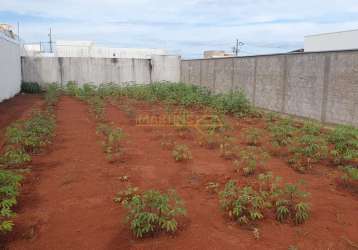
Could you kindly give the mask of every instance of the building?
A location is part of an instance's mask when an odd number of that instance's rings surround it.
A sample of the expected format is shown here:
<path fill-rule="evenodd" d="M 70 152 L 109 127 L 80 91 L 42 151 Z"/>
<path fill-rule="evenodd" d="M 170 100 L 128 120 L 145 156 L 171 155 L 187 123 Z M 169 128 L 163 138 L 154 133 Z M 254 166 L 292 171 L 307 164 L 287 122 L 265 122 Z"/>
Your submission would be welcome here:
<path fill-rule="evenodd" d="M 23 55 L 27 56 L 50 57 L 83 57 L 106 58 L 129 58 L 146 59 L 150 59 L 152 55 L 168 55 L 168 52 L 164 49 L 130 48 L 114 48 L 102 46 L 97 46 L 95 42 L 89 41 L 57 41 L 52 44 L 46 43 L 24 44 L 24 50 Z"/>
<path fill-rule="evenodd" d="M 0 32 L 4 35 L 12 39 L 18 39 L 16 34 L 15 34 L 13 26 L 12 26 L 8 24 L 0 24 Z"/>
<path fill-rule="evenodd" d="M 217 58 L 228 57 L 232 57 L 235 55 L 231 53 L 226 53 L 225 51 L 221 50 L 211 50 L 209 51 L 204 51 L 204 57 L 205 59 L 212 58 Z"/>
<path fill-rule="evenodd" d="M 347 31 L 343 31 L 337 32 L 327 33 L 312 35 L 305 36 L 304 41 L 304 51 L 307 52 L 322 51 L 326 51 L 345 50 L 358 49 L 358 30 L 351 30 Z"/>

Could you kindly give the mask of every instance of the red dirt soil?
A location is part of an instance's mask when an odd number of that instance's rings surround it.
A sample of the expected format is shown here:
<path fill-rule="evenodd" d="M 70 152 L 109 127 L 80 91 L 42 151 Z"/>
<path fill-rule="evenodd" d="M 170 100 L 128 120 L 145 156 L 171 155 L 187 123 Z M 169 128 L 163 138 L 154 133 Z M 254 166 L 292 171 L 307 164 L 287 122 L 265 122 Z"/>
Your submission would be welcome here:
<path fill-rule="evenodd" d="M 135 126 L 133 119 L 114 105 L 108 105 L 106 112 L 108 120 L 124 130 L 126 136 L 123 143 L 126 159 L 123 163 L 109 164 L 105 158 L 100 142 L 101 138 L 96 135 L 96 125 L 88 111 L 87 105 L 69 97 L 62 97 L 57 108 L 57 133 L 49 152 L 33 159 L 31 176 L 25 184 L 19 207 L 15 230 L 8 238 L 7 247 L 11 249 L 174 249 L 286 249 L 290 246 L 296 246 L 300 249 L 353 249 L 358 240 L 358 198 L 343 190 L 337 190 L 334 183 L 335 171 L 324 166 L 318 166 L 319 171 L 312 174 L 300 175 L 290 168 L 284 159 L 273 157 L 268 164 L 268 168 L 275 174 L 281 176 L 286 183 L 302 179 L 306 181 L 306 190 L 311 193 L 312 216 L 305 224 L 298 226 L 277 223 L 270 214 L 258 226 L 261 239 L 255 240 L 252 231 L 243 228 L 225 219 L 219 208 L 217 196 L 207 192 L 205 186 L 210 180 L 223 184 L 231 178 L 244 182 L 248 179 L 234 172 L 232 162 L 221 158 L 218 150 L 210 150 L 200 146 L 197 142 L 197 133 L 194 129 L 187 132 L 185 138 L 180 137 L 177 130 L 173 128 L 147 128 Z M 174 187 L 185 202 L 187 210 L 187 219 L 180 219 L 181 227 L 175 235 L 158 234 L 155 238 L 135 239 L 132 235 L 128 225 L 123 223 L 126 211 L 112 200 L 118 191 L 129 185 L 138 186 L 141 190 L 152 188 L 164 190 Z M 171 136 L 177 142 L 184 143 L 189 146 L 193 156 L 193 160 L 183 163 L 176 163 L 171 155 L 171 151 L 161 148 L 162 137 Z M 137 114 L 152 112 L 161 114 L 164 110 L 158 105 L 141 104 L 134 106 Z M 262 121 L 243 121 L 235 130 L 235 135 L 239 137 L 242 127 L 253 126 L 262 127 Z M 125 175 L 129 177 L 129 182 L 123 182 L 118 178 Z"/>

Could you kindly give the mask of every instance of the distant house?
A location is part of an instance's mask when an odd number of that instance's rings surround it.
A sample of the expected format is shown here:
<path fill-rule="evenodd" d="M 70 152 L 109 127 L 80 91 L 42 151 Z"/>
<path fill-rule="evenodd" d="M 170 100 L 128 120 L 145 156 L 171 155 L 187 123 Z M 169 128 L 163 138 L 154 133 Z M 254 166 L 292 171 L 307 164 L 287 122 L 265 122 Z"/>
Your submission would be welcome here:
<path fill-rule="evenodd" d="M 344 31 L 318 34 L 305 36 L 304 43 L 304 52 L 325 51 L 348 50 L 354 49 L 358 49 L 358 30 L 351 30 L 347 31 Z"/>
<path fill-rule="evenodd" d="M 232 57 L 235 55 L 231 53 L 226 53 L 225 51 L 219 50 L 211 50 L 209 51 L 204 51 L 204 57 L 205 59 L 212 58 L 217 58 L 228 57 Z"/>
<path fill-rule="evenodd" d="M 0 24 L 0 32 L 4 35 L 12 39 L 17 39 L 17 35 L 16 35 L 12 26 L 8 24 Z"/>

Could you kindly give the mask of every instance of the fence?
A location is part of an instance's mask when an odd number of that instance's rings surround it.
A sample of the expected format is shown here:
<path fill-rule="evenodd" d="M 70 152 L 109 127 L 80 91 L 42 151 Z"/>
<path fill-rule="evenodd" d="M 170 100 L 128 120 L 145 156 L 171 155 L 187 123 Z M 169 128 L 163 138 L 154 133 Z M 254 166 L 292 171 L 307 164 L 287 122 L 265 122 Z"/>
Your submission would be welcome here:
<path fill-rule="evenodd" d="M 20 91 L 21 81 L 21 74 L 20 51 L 20 46 L 17 41 L 6 36 L 0 32 L 0 74 L 1 78 L 0 83 L 0 102 L 5 99 L 12 97 Z"/>
<path fill-rule="evenodd" d="M 144 59 L 90 58 L 56 57 L 22 57 L 22 79 L 26 82 L 38 82 L 39 84 L 54 83 L 65 84 L 70 81 L 74 81 L 80 84 L 89 83 L 97 84 L 106 83 L 126 84 L 131 83 L 136 83 L 145 84 L 157 81 L 169 81 L 178 82 L 180 79 L 180 57 L 176 56 L 153 56 L 152 59 Z"/>
<path fill-rule="evenodd" d="M 253 104 L 258 107 L 279 112 L 318 120 L 322 122 L 358 125 L 358 51 L 342 51 L 338 52 L 286 54 L 232 58 L 185 60 L 181 61 L 181 81 L 188 83 L 204 86 L 218 93 L 241 89 L 245 92 Z"/>

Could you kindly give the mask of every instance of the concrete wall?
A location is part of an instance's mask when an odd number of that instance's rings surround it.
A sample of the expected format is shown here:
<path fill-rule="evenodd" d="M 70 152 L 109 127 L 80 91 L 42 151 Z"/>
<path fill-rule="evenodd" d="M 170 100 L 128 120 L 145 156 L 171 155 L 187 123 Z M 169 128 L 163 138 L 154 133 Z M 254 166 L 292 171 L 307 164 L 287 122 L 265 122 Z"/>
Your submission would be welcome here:
<path fill-rule="evenodd" d="M 17 94 L 20 90 L 21 86 L 21 74 L 20 51 L 20 46 L 18 42 L 0 33 L 0 102 L 4 100 L 12 97 Z"/>
<path fill-rule="evenodd" d="M 180 57 L 178 56 L 172 55 L 164 56 L 152 55 L 151 60 L 152 81 L 155 82 L 163 81 L 178 82 L 180 81 Z"/>
<path fill-rule="evenodd" d="M 343 51 L 339 52 L 306 53 L 294 54 L 285 54 L 261 56 L 232 58 L 185 60 L 181 61 L 181 81 L 183 82 L 205 86 L 217 93 L 221 93 L 235 90 L 242 89 L 255 106 L 279 112 L 313 119 L 328 123 L 332 123 L 358 125 L 358 51 Z"/>
<path fill-rule="evenodd" d="M 50 57 L 46 58 L 38 57 L 22 57 L 22 75 L 23 81 L 30 82 L 36 82 L 42 84 L 57 82 L 55 83 L 65 84 L 69 81 L 74 81 L 80 84 L 89 83 L 97 84 L 106 83 L 129 84 L 129 83 L 146 84 L 156 81 L 174 81 L 178 82 L 180 79 L 180 58 L 177 56 L 155 56 L 152 60 L 144 59 L 88 58 L 82 58 Z"/>

